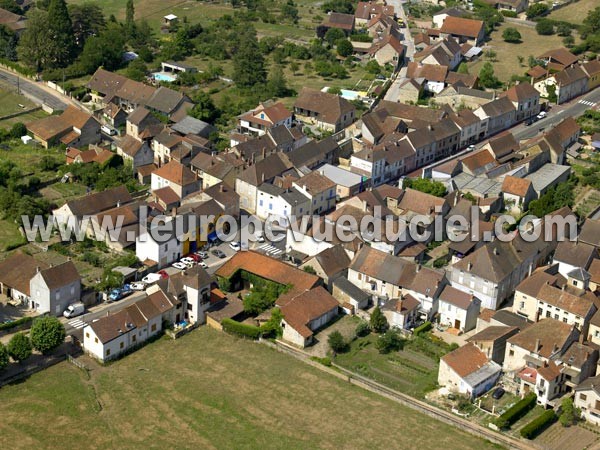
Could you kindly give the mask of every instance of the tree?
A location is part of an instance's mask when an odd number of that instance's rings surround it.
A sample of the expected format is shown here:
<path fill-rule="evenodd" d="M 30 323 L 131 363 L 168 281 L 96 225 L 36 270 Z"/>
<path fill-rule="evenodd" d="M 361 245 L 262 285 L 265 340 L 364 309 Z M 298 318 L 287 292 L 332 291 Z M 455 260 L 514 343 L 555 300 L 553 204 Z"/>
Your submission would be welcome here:
<path fill-rule="evenodd" d="M 329 0 L 322 4 L 321 9 L 325 12 L 337 12 L 349 14 L 354 14 L 354 8 L 355 10 L 354 3 L 350 0 Z"/>
<path fill-rule="evenodd" d="M 486 57 L 491 61 L 495 61 L 497 56 L 497 52 L 491 49 L 489 50 L 487 50 L 484 55 Z"/>
<path fill-rule="evenodd" d="M 81 49 L 83 48 L 85 42 L 89 37 L 98 35 L 106 26 L 106 21 L 101 7 L 95 3 L 84 3 L 80 4 L 70 4 L 68 9 L 72 24 L 76 45 Z"/>
<path fill-rule="evenodd" d="M 8 365 L 9 361 L 9 354 L 5 345 L 1 343 L 0 344 L 0 370 L 4 368 Z"/>
<path fill-rule="evenodd" d="M 127 34 L 128 38 L 132 38 L 135 34 L 135 17 L 134 19 L 135 13 L 134 4 L 133 0 L 127 0 L 126 6 L 126 10 L 125 27 Z"/>
<path fill-rule="evenodd" d="M 343 353 L 347 348 L 347 344 L 344 338 L 340 332 L 336 330 L 329 334 L 328 339 L 328 343 L 331 350 L 335 353 Z"/>
<path fill-rule="evenodd" d="M 221 114 L 219 110 L 215 105 L 212 99 L 209 94 L 203 91 L 199 91 L 193 98 L 195 104 L 189 113 L 192 117 L 208 122 L 213 123 Z"/>
<path fill-rule="evenodd" d="M 365 68 L 366 71 L 375 75 L 380 74 L 381 72 L 381 67 L 378 62 L 374 59 L 372 59 L 366 63 Z"/>
<path fill-rule="evenodd" d="M 338 54 L 343 57 L 347 57 L 353 54 L 353 47 L 350 41 L 345 38 L 336 41 L 336 49 Z"/>
<path fill-rule="evenodd" d="M 537 17 L 547 14 L 549 10 L 549 7 L 544 3 L 536 3 L 532 5 L 527 9 L 526 14 L 527 19 L 531 19 Z"/>
<path fill-rule="evenodd" d="M 48 20 L 47 25 L 50 35 L 51 42 L 50 67 L 65 67 L 73 61 L 76 53 L 76 46 L 72 23 L 65 0 L 51 0 L 48 9 Z"/>
<path fill-rule="evenodd" d="M 459 66 L 458 67 L 457 72 L 463 74 L 469 74 L 469 71 L 468 66 L 465 62 L 461 62 Z"/>
<path fill-rule="evenodd" d="M 521 35 L 517 29 L 512 27 L 507 27 L 509 28 L 504 29 L 502 36 L 504 40 L 505 41 L 511 43 L 517 43 L 521 42 Z"/>
<path fill-rule="evenodd" d="M 21 362 L 27 359 L 32 353 L 32 345 L 29 338 L 23 333 L 17 333 L 13 335 L 8 344 L 7 349 L 10 356 L 14 361 Z"/>
<path fill-rule="evenodd" d="M 17 51 L 20 60 L 38 72 L 44 69 L 49 63 L 51 52 L 50 44 L 51 36 L 48 26 L 48 13 L 40 9 L 35 9 L 28 15 L 27 28 L 23 33 L 18 43 Z"/>
<path fill-rule="evenodd" d="M 142 81 L 145 79 L 148 69 L 144 62 L 141 58 L 137 58 L 130 62 L 127 68 L 126 74 L 127 78 L 137 81 Z"/>
<path fill-rule="evenodd" d="M 570 398 L 564 398 L 561 403 L 561 414 L 559 418 L 560 423 L 564 427 L 575 425 L 580 417 L 581 413 L 579 409 L 575 407 L 573 402 L 573 398 L 569 397 Z"/>
<path fill-rule="evenodd" d="M 22 11 L 18 4 L 17 4 L 15 0 L 0 0 L 0 8 L 4 9 L 16 14 L 22 14 Z"/>
<path fill-rule="evenodd" d="M 4 25 L 0 25 L 0 57 L 9 60 L 17 60 L 17 49 L 18 37 L 14 32 Z"/>
<path fill-rule="evenodd" d="M 368 322 L 361 320 L 356 327 L 355 332 L 356 336 L 359 337 L 363 337 L 368 335 L 371 331 L 370 327 Z"/>
<path fill-rule="evenodd" d="M 537 22 L 536 26 L 536 30 L 539 35 L 550 35 L 554 34 L 554 25 L 552 21 L 547 19 L 542 19 Z"/>
<path fill-rule="evenodd" d="M 569 48 L 573 47 L 575 43 L 575 40 L 573 36 L 565 36 L 562 41 L 565 46 Z"/>
<path fill-rule="evenodd" d="M 239 46 L 233 56 L 233 73 L 232 78 L 239 88 L 250 88 L 256 85 L 265 83 L 266 79 L 266 73 L 264 57 L 259 51 L 258 42 L 254 30 L 244 32 L 244 36 L 240 39 Z"/>
<path fill-rule="evenodd" d="M 447 193 L 446 187 L 443 183 L 426 178 L 418 178 L 414 179 L 410 178 L 405 178 L 403 181 L 403 188 L 409 188 L 432 195 L 438 197 L 444 197 Z"/>
<path fill-rule="evenodd" d="M 108 70 L 114 70 L 120 67 L 122 60 L 122 56 L 125 46 L 125 38 L 123 34 L 121 26 L 117 24 L 110 24 L 100 35 L 91 37 L 86 41 L 83 51 L 80 56 L 79 61 L 82 69 L 87 73 L 93 73 L 98 67 L 102 66 Z"/>
<path fill-rule="evenodd" d="M 289 68 L 293 75 L 294 75 L 298 72 L 299 68 L 299 64 L 295 61 L 291 61 L 289 65 Z"/>
<path fill-rule="evenodd" d="M 332 46 L 340 39 L 344 39 L 346 36 L 344 32 L 341 29 L 337 28 L 329 28 L 325 34 L 324 39 L 330 46 Z"/>
<path fill-rule="evenodd" d="M 309 265 L 304 267 L 303 266 L 303 270 L 307 273 L 311 274 L 316 275 L 316 271 L 313 266 Z"/>
<path fill-rule="evenodd" d="M 371 314 L 370 321 L 370 325 L 372 330 L 377 333 L 382 333 L 386 331 L 389 327 L 387 319 L 378 306 L 376 306 Z"/>
<path fill-rule="evenodd" d="M 47 354 L 62 344 L 65 338 L 65 330 L 63 324 L 55 317 L 43 317 L 35 320 L 32 325 L 30 333 L 30 337 L 33 348 L 39 351 L 43 354 Z"/>
<path fill-rule="evenodd" d="M 280 66 L 276 66 L 269 75 L 269 81 L 267 81 L 267 91 L 271 97 L 287 97 L 290 91 L 287 85 L 287 81 Z"/>
<path fill-rule="evenodd" d="M 479 77 L 480 83 L 483 87 L 490 88 L 495 88 L 499 87 L 501 83 L 499 81 L 497 77 L 495 76 L 493 67 L 490 62 L 486 62 L 482 67 L 479 73 Z"/>
<path fill-rule="evenodd" d="M 593 10 L 589 11 L 586 17 L 583 21 L 581 33 L 585 36 L 597 34 L 600 30 L 600 6 Z"/>
<path fill-rule="evenodd" d="M 564 22 L 561 22 L 557 25 L 556 30 L 557 34 L 562 37 L 571 36 L 572 33 L 572 29 L 570 25 Z"/>
<path fill-rule="evenodd" d="M 392 351 L 397 351 L 401 349 L 404 343 L 404 340 L 396 330 L 388 330 L 376 340 L 375 346 L 380 354 L 386 354 Z"/>
<path fill-rule="evenodd" d="M 517 55 L 517 58 L 520 66 L 523 66 L 524 62 L 524 57 L 521 55 Z"/>

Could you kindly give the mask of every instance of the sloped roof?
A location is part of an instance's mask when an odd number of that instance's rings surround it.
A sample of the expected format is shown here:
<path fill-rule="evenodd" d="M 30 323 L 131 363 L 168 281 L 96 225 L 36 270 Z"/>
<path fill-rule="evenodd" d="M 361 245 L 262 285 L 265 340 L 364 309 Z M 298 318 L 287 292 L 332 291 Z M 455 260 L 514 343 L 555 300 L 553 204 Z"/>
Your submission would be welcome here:
<path fill-rule="evenodd" d="M 507 175 L 504 179 L 502 186 L 502 192 L 509 194 L 515 195 L 521 197 L 525 197 L 530 189 L 532 185 L 531 181 L 525 179 Z"/>
<path fill-rule="evenodd" d="M 600 220 L 596 220 L 587 218 L 583 224 L 578 238 L 580 242 L 595 246 L 596 247 L 600 247 Z"/>
<path fill-rule="evenodd" d="M 546 318 L 530 325 L 518 334 L 509 338 L 508 343 L 513 344 L 530 352 L 537 353 L 535 347 L 538 340 L 540 346 L 539 351 L 540 357 L 549 358 L 554 352 L 556 347 L 562 348 L 573 331 L 574 326 L 554 319 Z"/>
<path fill-rule="evenodd" d="M 9 256 L 0 263 L 0 282 L 6 286 L 14 289 L 26 295 L 30 296 L 30 281 L 36 273 L 38 269 L 46 269 L 51 266 L 42 261 L 39 261 L 29 255 L 18 252 Z"/>
<path fill-rule="evenodd" d="M 339 304 L 337 300 L 326 291 L 323 287 L 319 286 L 298 295 L 281 307 L 281 312 L 286 322 L 305 338 L 309 337 L 313 334 L 312 330 L 308 326 L 311 321 L 317 319 L 332 310 L 338 308 Z"/>
<path fill-rule="evenodd" d="M 334 12 L 330 12 L 326 17 L 323 22 L 324 26 L 339 28 L 347 30 L 352 30 L 354 27 L 354 15 Z"/>
<path fill-rule="evenodd" d="M 334 275 L 347 269 L 350 265 L 351 261 L 343 247 L 340 245 L 336 245 L 326 249 L 317 254 L 314 258 L 316 259 L 323 270 L 328 276 Z"/>
<path fill-rule="evenodd" d="M 340 120 L 342 116 L 356 109 L 352 104 L 340 96 L 320 91 L 305 87 L 303 87 L 294 104 L 294 108 L 300 108 L 306 110 L 318 112 L 321 120 L 327 123 L 335 124 Z"/>
<path fill-rule="evenodd" d="M 430 81 L 444 82 L 446 78 L 448 71 L 448 67 L 446 66 L 431 64 L 424 64 L 416 62 L 409 62 L 407 70 L 407 77 L 412 78 L 423 78 Z"/>
<path fill-rule="evenodd" d="M 253 164 L 241 173 L 238 177 L 239 180 L 244 181 L 252 185 L 256 186 L 272 179 L 276 176 L 280 175 L 294 166 L 286 154 L 280 153 L 275 153 L 268 156 L 257 163 Z"/>
<path fill-rule="evenodd" d="M 477 38 L 484 27 L 484 21 L 468 19 L 458 17 L 448 16 L 445 19 L 440 30 L 442 33 L 446 33 L 454 35 L 463 36 L 471 38 Z"/>
<path fill-rule="evenodd" d="M 54 290 L 82 279 L 81 277 L 72 261 L 69 260 L 59 265 L 54 266 L 41 270 L 40 273 L 46 284 L 50 290 Z"/>
<path fill-rule="evenodd" d="M 576 63 L 578 61 L 578 57 L 562 46 L 561 48 L 551 50 L 547 51 L 539 56 L 538 55 L 538 59 L 550 59 L 555 61 L 561 64 L 566 67 Z"/>
<path fill-rule="evenodd" d="M 197 176 L 187 167 L 176 161 L 171 161 L 153 172 L 153 175 L 156 175 L 168 180 L 171 182 L 181 186 L 185 186 L 197 181 Z"/>
<path fill-rule="evenodd" d="M 513 86 L 504 93 L 510 100 L 514 102 L 518 102 L 535 97 L 539 97 L 539 92 L 529 83 L 525 82 L 521 82 Z"/>
<path fill-rule="evenodd" d="M 580 267 L 587 269 L 588 265 L 592 259 L 598 255 L 597 249 L 593 246 L 579 241 L 574 242 L 572 241 L 566 240 L 558 243 L 554 256 L 554 262 L 562 262 L 576 267 Z"/>
<path fill-rule="evenodd" d="M 485 354 L 473 344 L 469 343 L 449 353 L 441 358 L 459 377 L 463 378 L 471 374 L 476 372 L 486 365 L 489 361 Z"/>
<path fill-rule="evenodd" d="M 73 200 L 68 201 L 67 205 L 70 210 L 75 216 L 80 217 L 86 215 L 94 215 L 105 210 L 115 207 L 119 203 L 126 203 L 131 202 L 132 198 L 130 194 L 125 186 L 120 186 L 100 192 L 86 195 Z"/>

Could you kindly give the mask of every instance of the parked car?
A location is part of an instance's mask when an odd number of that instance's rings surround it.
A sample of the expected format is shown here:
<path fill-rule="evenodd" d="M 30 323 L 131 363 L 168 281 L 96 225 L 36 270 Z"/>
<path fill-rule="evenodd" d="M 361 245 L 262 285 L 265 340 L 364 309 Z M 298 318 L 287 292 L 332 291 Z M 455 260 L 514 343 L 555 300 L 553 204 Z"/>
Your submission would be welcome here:
<path fill-rule="evenodd" d="M 214 249 L 216 250 L 212 250 L 211 253 L 215 256 L 216 256 L 221 259 L 226 258 L 226 254 L 222 251 L 218 249 Z"/>
<path fill-rule="evenodd" d="M 525 122 L 525 126 L 529 126 L 533 124 L 535 121 L 535 119 L 534 118 L 530 118 Z"/>
<path fill-rule="evenodd" d="M 187 267 L 184 263 L 180 262 L 176 262 L 172 264 L 172 268 L 173 267 L 179 270 L 185 270 Z"/>
<path fill-rule="evenodd" d="M 544 111 L 542 111 L 536 116 L 538 120 L 540 120 L 546 117 L 547 115 L 548 114 Z"/>
<path fill-rule="evenodd" d="M 108 298 L 110 301 L 117 301 L 123 298 L 124 294 L 123 296 L 122 292 L 120 288 L 116 288 L 112 290 L 109 295 Z"/>
<path fill-rule="evenodd" d="M 201 252 L 197 252 L 197 254 L 200 258 L 205 259 L 209 258 L 209 253 L 205 251 L 199 251 Z"/>
<path fill-rule="evenodd" d="M 193 253 L 189 255 L 189 259 L 190 257 L 194 262 L 198 263 L 203 260 L 202 259 L 199 255 Z"/>
<path fill-rule="evenodd" d="M 130 285 L 132 290 L 135 291 L 141 291 L 145 290 L 145 284 L 141 282 L 135 282 Z"/>
<path fill-rule="evenodd" d="M 110 136 L 113 136 L 117 134 L 116 130 L 106 125 L 102 125 L 101 127 L 101 131 L 106 134 Z"/>
<path fill-rule="evenodd" d="M 208 269 L 208 265 L 204 262 L 202 260 L 199 264 L 201 268 L 202 267 L 204 269 Z"/>
<path fill-rule="evenodd" d="M 262 243 L 266 242 L 265 241 L 264 234 L 262 231 L 258 231 L 255 236 L 257 240 L 257 242 Z"/>
<path fill-rule="evenodd" d="M 468 146 L 468 150 L 470 151 L 474 151 L 476 147 L 476 146 L 472 144 Z"/>
<path fill-rule="evenodd" d="M 236 252 L 241 250 L 241 246 L 239 242 L 232 242 L 228 245 L 235 251 L 237 251 Z"/>
<path fill-rule="evenodd" d="M 131 284 L 124 284 L 124 285 L 121 289 L 122 295 L 125 296 L 131 294 L 133 291 Z"/>
<path fill-rule="evenodd" d="M 184 264 L 188 267 L 190 268 L 194 266 L 196 264 L 195 260 L 190 257 L 183 257 L 185 258 L 181 258 L 179 262 L 183 263 Z"/>
<path fill-rule="evenodd" d="M 505 390 L 501 387 L 499 387 L 495 389 L 492 394 L 492 398 L 497 400 L 501 398 L 505 393 Z"/>
<path fill-rule="evenodd" d="M 141 281 L 145 284 L 149 284 L 147 285 L 153 284 L 157 282 L 164 277 L 159 273 L 151 273 L 143 277 Z"/>
<path fill-rule="evenodd" d="M 84 313 L 85 309 L 85 307 L 83 303 L 79 302 L 69 305 L 67 308 L 63 313 L 63 317 L 70 318 L 78 316 Z"/>
<path fill-rule="evenodd" d="M 169 278 L 169 274 L 164 270 L 161 270 L 157 272 L 161 277 L 162 279 L 166 279 Z"/>

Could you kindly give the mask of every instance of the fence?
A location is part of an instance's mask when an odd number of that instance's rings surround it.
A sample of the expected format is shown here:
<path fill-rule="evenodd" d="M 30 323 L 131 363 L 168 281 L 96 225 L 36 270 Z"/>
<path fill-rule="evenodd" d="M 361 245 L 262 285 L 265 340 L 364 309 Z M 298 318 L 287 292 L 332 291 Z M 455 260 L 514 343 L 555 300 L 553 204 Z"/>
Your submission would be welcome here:
<path fill-rule="evenodd" d="M 0 117 L 0 121 L 1 121 L 17 117 L 23 115 L 31 113 L 42 109 L 42 106 L 32 108 L 23 110 L 11 114 L 5 115 Z"/>

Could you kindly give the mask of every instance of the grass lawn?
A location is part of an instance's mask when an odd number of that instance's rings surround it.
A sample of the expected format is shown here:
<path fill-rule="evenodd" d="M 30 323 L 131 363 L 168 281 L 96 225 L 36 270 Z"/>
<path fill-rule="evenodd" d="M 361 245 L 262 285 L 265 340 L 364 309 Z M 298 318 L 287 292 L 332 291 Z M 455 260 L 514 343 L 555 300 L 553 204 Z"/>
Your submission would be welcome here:
<path fill-rule="evenodd" d="M 18 105 L 20 104 L 26 107 L 25 110 L 36 106 L 25 97 L 17 94 L 8 90 L 0 89 L 0 117 L 10 114 L 22 111 L 24 110 Z"/>
<path fill-rule="evenodd" d="M 20 447 L 79 448 L 83 439 L 96 448 L 319 448 L 429 448 L 435 438 L 435 446 L 447 449 L 483 448 L 490 444 L 393 402 L 357 388 L 294 359 L 261 345 L 231 337 L 204 327 L 176 341 L 162 339 L 106 367 L 93 367 L 90 381 L 74 366 L 62 363 L 34 376 L 22 383 L 0 389 L 0 432 L 4 440 Z"/>
<path fill-rule="evenodd" d="M 416 397 L 422 398 L 426 392 L 435 388 L 437 383 L 437 376 L 439 364 L 439 356 L 445 354 L 445 350 L 428 340 L 421 338 L 417 340 L 407 342 L 402 350 L 382 355 L 375 347 L 376 335 L 372 334 L 363 338 L 359 338 L 352 343 L 349 352 L 335 356 L 335 363 L 397 390 Z"/>
<path fill-rule="evenodd" d="M 548 36 L 539 36 L 534 28 L 504 22 L 490 35 L 491 40 L 485 44 L 497 53 L 496 59 L 492 62 L 496 76 L 502 81 L 507 82 L 513 74 L 522 75 L 528 70 L 527 61 L 530 55 L 537 56 L 548 50 L 556 48 L 563 47 L 562 38 L 556 35 Z M 522 37 L 522 42 L 518 44 L 507 43 L 502 38 L 502 31 L 509 26 L 517 29 Z M 469 64 L 469 71 L 473 74 L 478 74 L 481 68 L 487 60 L 483 55 L 476 61 Z M 519 66 L 518 56 L 522 56 L 525 59 L 523 65 Z"/>
<path fill-rule="evenodd" d="M 565 21 L 576 24 L 582 24 L 584 19 L 589 11 L 599 6 L 598 0 L 578 0 L 566 6 L 551 12 L 549 18 L 556 20 Z"/>
<path fill-rule="evenodd" d="M 19 231 L 17 224 L 13 220 L 0 219 L 0 251 L 6 250 L 7 246 L 13 245 L 18 243 L 23 242 L 23 238 Z"/>

